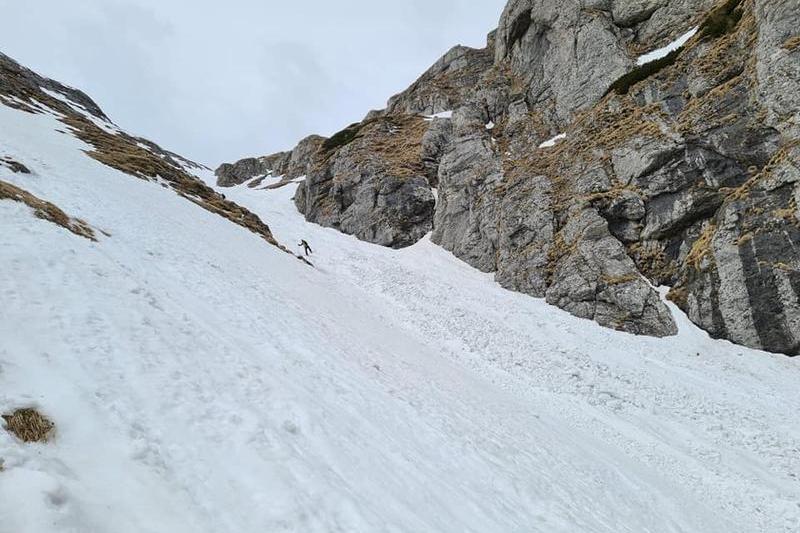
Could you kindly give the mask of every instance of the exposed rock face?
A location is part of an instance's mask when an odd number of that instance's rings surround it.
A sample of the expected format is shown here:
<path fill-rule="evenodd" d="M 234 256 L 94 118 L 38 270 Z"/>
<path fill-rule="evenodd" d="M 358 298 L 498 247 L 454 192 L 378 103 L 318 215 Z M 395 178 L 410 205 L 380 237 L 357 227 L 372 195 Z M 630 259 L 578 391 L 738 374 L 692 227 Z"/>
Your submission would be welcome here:
<path fill-rule="evenodd" d="M 448 52 L 405 91 L 391 98 L 387 104 L 386 114 L 426 114 L 430 115 L 451 110 L 460 105 L 466 100 L 474 86 L 493 65 L 493 34 L 489 39 L 490 45 L 483 49 L 474 49 L 463 46 L 456 46 Z"/>
<path fill-rule="evenodd" d="M 595 103 L 614 80 L 630 69 L 632 63 L 621 37 L 622 33 L 607 12 L 602 10 L 610 2 L 573 0 L 554 2 L 547 0 L 512 0 L 506 7 L 499 24 L 495 56 L 496 62 L 508 61 L 513 74 L 522 80 L 528 105 L 536 109 L 557 130 L 570 123 L 575 113 Z"/>
<path fill-rule="evenodd" d="M 272 169 L 265 160 L 267 158 L 246 158 L 232 164 L 222 164 L 215 172 L 217 179 L 217 185 L 225 187 L 229 187 L 241 184 L 255 177 L 269 173 Z"/>
<path fill-rule="evenodd" d="M 451 110 L 464 104 L 478 82 L 493 66 L 493 36 L 489 36 L 489 46 L 481 50 L 458 46 L 449 51 L 407 90 L 391 98 L 386 109 L 370 112 L 362 122 L 350 126 L 328 139 L 313 136 L 304 140 L 291 152 L 282 152 L 267 157 L 244 159 L 234 164 L 225 164 L 216 170 L 220 186 L 238 185 L 255 177 L 266 175 L 307 178 L 298 191 L 294 202 L 309 221 L 336 228 L 370 242 L 396 248 L 410 246 L 432 230 L 435 203 L 433 189 L 438 186 L 439 165 L 453 134 L 451 120 L 442 118 L 426 119 L 422 117 Z"/>
<path fill-rule="evenodd" d="M 727 338 L 735 342 L 793 355 L 800 354 L 800 248 L 800 213 L 797 208 L 800 195 L 800 144 L 794 143 L 778 151 L 771 162 L 757 175 L 729 196 L 714 218 L 705 223 L 702 234 L 693 244 L 682 280 L 675 290 L 676 298 L 692 319 L 716 337 Z"/>
<path fill-rule="evenodd" d="M 794 139 L 800 138 L 800 93 L 797 80 L 800 79 L 800 61 L 798 57 L 800 46 L 800 36 L 797 31 L 800 20 L 800 7 L 795 0 L 756 0 L 755 10 L 758 21 L 758 35 L 756 55 L 756 79 L 758 83 L 758 96 L 767 112 L 767 123 Z"/>
<path fill-rule="evenodd" d="M 574 314 L 620 330 L 656 336 L 675 334 L 675 322 L 653 286 L 671 286 L 670 298 L 711 335 L 753 347 L 795 355 L 800 351 L 800 14 L 796 0 L 563 0 L 510 0 L 486 50 L 453 49 L 409 88 L 349 132 L 348 144 L 319 159 L 297 198 L 299 208 L 310 219 L 388 246 L 409 245 L 432 227 L 432 240 L 481 270 L 495 273 L 502 286 L 539 297 Z M 452 119 L 421 123 L 411 142 L 394 143 L 382 121 L 407 121 L 415 113 L 433 113 L 454 109 Z M 701 29 L 681 50 L 654 64 L 636 67 L 637 56 L 664 45 L 696 25 Z M 407 170 L 400 181 L 391 164 L 402 152 Z M 567 137 L 550 148 L 539 144 L 563 131 Z M 435 211 L 428 187 L 439 188 Z"/>
<path fill-rule="evenodd" d="M 631 27 L 646 21 L 659 9 L 669 4 L 668 0 L 644 0 L 633 2 L 626 0 L 612 0 L 611 5 L 611 11 L 614 24 L 620 27 Z"/>
<path fill-rule="evenodd" d="M 433 240 L 479 269 L 492 272 L 496 267 L 495 258 L 496 227 L 497 221 L 494 201 L 489 201 L 494 186 L 502 180 L 502 168 L 496 155 L 491 136 L 485 125 L 488 119 L 478 106 L 464 106 L 455 112 L 453 119 L 454 136 L 441 161 L 438 178 L 439 188 L 439 200 L 436 211 Z"/>
<path fill-rule="evenodd" d="M 547 301 L 562 308 L 579 317 L 593 319 L 602 325 L 634 333 L 658 336 L 674 335 L 677 331 L 669 312 L 649 285 L 642 277 L 620 241 L 611 235 L 607 221 L 593 208 L 587 207 L 571 214 L 560 234 L 562 241 L 553 243 L 554 251 L 560 246 L 570 247 L 557 261 L 546 293 Z"/>
<path fill-rule="evenodd" d="M 378 117 L 349 127 L 322 144 L 315 163 L 309 171 L 307 178 L 298 190 L 295 200 L 297 207 L 310 221 L 335 228 L 364 240 L 389 247 L 399 248 L 411 245 L 431 230 L 435 202 L 422 160 L 423 139 L 430 123 L 421 117 L 413 115 L 398 115 L 389 117 Z"/>
<path fill-rule="evenodd" d="M 294 179 L 307 175 L 313 158 L 326 138 L 316 135 L 312 135 L 302 140 L 292 151 L 282 152 L 259 158 L 246 158 L 232 164 L 223 164 L 215 171 L 218 185 L 225 187 L 238 185 L 259 176 L 281 176 L 287 179 Z"/>
<path fill-rule="evenodd" d="M 635 32 L 634 43 L 638 49 L 643 50 L 643 47 L 651 47 L 663 44 L 698 23 L 719 0 L 648 0 L 643 2 L 637 1 L 614 0 L 613 4 L 616 17 L 627 13 L 629 20 L 622 22 L 617 22 L 615 17 L 615 24 L 631 29 Z M 631 21 L 635 21 L 635 25 L 629 26 Z M 657 7 L 654 11 L 650 12 L 653 7 Z"/>

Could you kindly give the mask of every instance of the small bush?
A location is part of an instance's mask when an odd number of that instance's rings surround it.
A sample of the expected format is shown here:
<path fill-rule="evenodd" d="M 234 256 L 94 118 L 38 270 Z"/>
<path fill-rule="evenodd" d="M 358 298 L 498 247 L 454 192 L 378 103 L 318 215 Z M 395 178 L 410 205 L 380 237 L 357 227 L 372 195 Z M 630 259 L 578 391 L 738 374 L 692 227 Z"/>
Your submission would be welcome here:
<path fill-rule="evenodd" d="M 49 420 L 34 409 L 19 409 L 9 415 L 2 416 L 6 423 L 6 430 L 24 442 L 45 442 L 49 440 L 55 427 L 54 423 Z"/>
<path fill-rule="evenodd" d="M 742 11 L 739 7 L 742 0 L 727 0 L 724 4 L 712 11 L 700 27 L 700 33 L 702 37 L 712 39 L 720 37 L 733 31 L 737 26 L 743 15 Z"/>
<path fill-rule="evenodd" d="M 661 59 L 655 60 L 640 66 L 632 71 L 626 74 L 613 83 L 610 88 L 606 91 L 606 95 L 613 91 L 621 95 L 627 94 L 632 86 L 656 74 L 665 68 L 674 64 L 684 49 L 683 47 L 677 49 Z"/>

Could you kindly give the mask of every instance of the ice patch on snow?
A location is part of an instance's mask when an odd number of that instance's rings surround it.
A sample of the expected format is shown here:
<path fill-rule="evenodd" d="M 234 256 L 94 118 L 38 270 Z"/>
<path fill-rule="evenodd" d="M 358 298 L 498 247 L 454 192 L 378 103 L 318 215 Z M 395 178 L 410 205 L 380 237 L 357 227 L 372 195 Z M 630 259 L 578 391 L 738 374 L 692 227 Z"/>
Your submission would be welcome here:
<path fill-rule="evenodd" d="M 565 133 L 561 133 L 550 139 L 540 144 L 538 148 L 547 148 L 554 147 L 558 141 L 566 139 L 567 135 Z"/>
<path fill-rule="evenodd" d="M 453 110 L 448 110 L 450 111 L 445 111 L 431 115 L 427 115 L 423 118 L 428 121 L 431 121 L 435 119 L 451 119 L 453 114 Z"/>

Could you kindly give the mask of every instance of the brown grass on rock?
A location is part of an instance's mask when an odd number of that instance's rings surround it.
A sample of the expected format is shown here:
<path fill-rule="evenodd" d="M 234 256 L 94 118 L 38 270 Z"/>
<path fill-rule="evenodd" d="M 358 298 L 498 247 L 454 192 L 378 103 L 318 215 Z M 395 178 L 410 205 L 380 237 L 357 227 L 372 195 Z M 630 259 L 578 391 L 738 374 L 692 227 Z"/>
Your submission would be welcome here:
<path fill-rule="evenodd" d="M 800 48 L 800 35 L 799 35 L 788 38 L 783 44 L 782 47 L 790 52 Z"/>
<path fill-rule="evenodd" d="M 423 172 L 421 156 L 422 140 L 430 125 L 422 116 L 410 114 L 397 114 L 369 119 L 351 126 L 331 137 L 321 149 L 320 156 L 315 163 L 315 171 L 321 171 L 333 161 L 346 148 L 346 156 L 370 166 L 376 173 L 390 174 L 396 177 L 407 177 L 418 176 Z"/>
<path fill-rule="evenodd" d="M 421 157 L 422 140 L 430 125 L 431 124 L 421 117 L 412 115 L 403 115 L 387 118 L 383 127 L 377 128 L 368 138 L 368 146 L 371 152 L 379 156 L 386 166 L 388 171 L 399 177 L 408 177 L 418 175 L 422 172 Z"/>
<path fill-rule="evenodd" d="M 19 409 L 10 414 L 1 415 L 5 422 L 5 429 L 12 434 L 24 442 L 47 442 L 52 436 L 55 428 L 55 424 L 36 410 L 31 408 Z"/>
<path fill-rule="evenodd" d="M 698 271 L 702 268 L 704 260 L 713 256 L 713 240 L 717 230 L 717 225 L 713 223 L 708 223 L 703 229 L 702 233 L 694 243 L 685 260 L 685 264 Z"/>
<path fill-rule="evenodd" d="M 0 200 L 7 199 L 23 203 L 33 210 L 36 217 L 56 224 L 66 229 L 76 235 L 83 237 L 92 241 L 97 241 L 94 231 L 85 221 L 71 217 L 55 205 L 39 198 L 24 190 L 7 182 L 0 180 Z"/>

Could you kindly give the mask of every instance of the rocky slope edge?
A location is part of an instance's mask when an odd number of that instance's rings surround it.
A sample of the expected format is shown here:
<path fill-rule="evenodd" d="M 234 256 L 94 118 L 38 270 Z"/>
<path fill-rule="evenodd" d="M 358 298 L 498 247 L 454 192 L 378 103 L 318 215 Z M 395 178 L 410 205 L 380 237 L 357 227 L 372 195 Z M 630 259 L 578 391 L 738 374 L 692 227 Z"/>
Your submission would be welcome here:
<path fill-rule="evenodd" d="M 303 154 L 304 180 L 295 202 L 308 219 L 386 246 L 405 247 L 432 230 L 432 240 L 479 269 L 494 273 L 504 287 L 539 297 L 572 313 L 619 330 L 658 336 L 675 334 L 675 322 L 654 287 L 670 286 L 670 298 L 711 335 L 755 348 L 795 355 L 800 353 L 800 124 L 800 11 L 795 0 L 651 0 L 633 3 L 608 0 L 510 0 L 485 50 L 454 49 L 388 106 Z M 685 33 L 689 41 L 652 62 L 637 61 L 642 54 L 666 45 Z M 220 185 L 241 182 L 265 171 L 266 163 L 253 173 L 241 171 L 233 181 L 220 176 Z M 452 118 L 423 117 L 451 110 Z M 561 141 L 545 142 L 560 133 Z"/>

